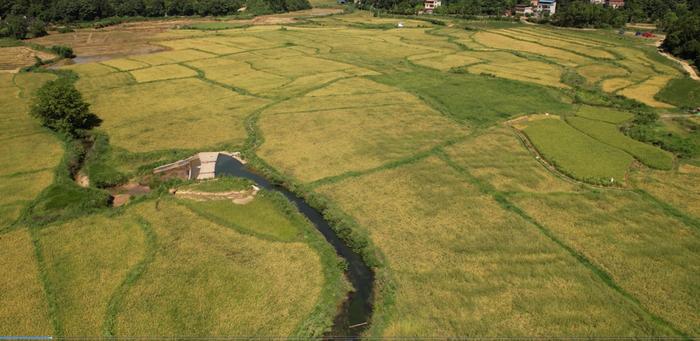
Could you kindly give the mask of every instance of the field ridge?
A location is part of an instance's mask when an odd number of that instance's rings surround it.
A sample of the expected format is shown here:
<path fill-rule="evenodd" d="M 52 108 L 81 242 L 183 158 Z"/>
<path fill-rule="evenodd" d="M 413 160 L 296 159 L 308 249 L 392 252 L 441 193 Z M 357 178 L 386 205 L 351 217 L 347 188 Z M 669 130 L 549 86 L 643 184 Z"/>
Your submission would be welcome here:
<path fill-rule="evenodd" d="M 669 329 L 676 334 L 687 338 L 689 335 L 679 330 L 675 325 L 652 313 L 634 296 L 621 287 L 613 280 L 611 275 L 593 262 L 587 257 L 555 236 L 550 230 L 530 216 L 516 205 L 507 199 L 507 195 L 499 192 L 489 184 L 475 177 L 466 169 L 456 163 L 445 153 L 440 153 L 439 157 L 471 183 L 475 185 L 485 194 L 489 195 L 505 210 L 514 213 L 534 225 L 541 233 L 576 259 L 580 264 L 584 266 L 597 276 L 600 280 L 643 312 L 648 317 L 661 326 Z"/>
<path fill-rule="evenodd" d="M 115 331 L 117 317 L 123 300 L 130 288 L 141 276 L 147 269 L 148 265 L 154 261 L 157 251 L 157 237 L 149 222 L 141 216 L 136 215 L 136 219 L 141 229 L 145 236 L 146 248 L 143 258 L 130 269 L 126 276 L 110 297 L 108 303 L 105 313 L 102 329 L 104 337 L 112 337 L 116 336 Z"/>

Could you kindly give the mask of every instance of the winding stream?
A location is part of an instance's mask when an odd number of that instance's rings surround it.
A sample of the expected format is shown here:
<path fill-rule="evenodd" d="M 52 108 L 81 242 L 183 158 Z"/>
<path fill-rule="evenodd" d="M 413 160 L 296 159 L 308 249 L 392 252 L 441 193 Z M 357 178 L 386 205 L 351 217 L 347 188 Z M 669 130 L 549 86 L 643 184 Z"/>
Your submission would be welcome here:
<path fill-rule="evenodd" d="M 260 187 L 264 189 L 279 192 L 296 205 L 301 213 L 308 218 L 329 243 L 333 246 L 339 256 L 345 260 L 348 266 L 346 275 L 356 291 L 350 293 L 335 319 L 333 328 L 328 336 L 337 336 L 348 337 L 359 336 L 362 331 L 366 329 L 372 312 L 371 296 L 374 280 L 374 275 L 371 269 L 365 264 L 360 255 L 347 246 L 335 233 L 321 213 L 309 205 L 300 197 L 283 187 L 273 184 L 265 178 L 251 171 L 243 164 L 232 157 L 220 154 L 216 162 L 215 173 L 245 178 L 254 181 Z"/>

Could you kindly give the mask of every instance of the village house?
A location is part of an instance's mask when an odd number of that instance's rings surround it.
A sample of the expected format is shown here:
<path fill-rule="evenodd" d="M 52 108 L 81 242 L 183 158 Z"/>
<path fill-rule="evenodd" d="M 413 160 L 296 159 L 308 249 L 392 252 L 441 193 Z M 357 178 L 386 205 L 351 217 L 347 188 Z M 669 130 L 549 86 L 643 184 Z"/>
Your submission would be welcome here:
<path fill-rule="evenodd" d="M 530 16 L 534 14 L 533 7 L 529 5 L 525 4 L 519 4 L 515 6 L 515 15 L 518 16 Z"/>
<path fill-rule="evenodd" d="M 624 0 L 590 0 L 590 4 L 603 5 L 608 6 L 612 8 L 618 8 L 623 7 L 625 3 Z"/>
<path fill-rule="evenodd" d="M 519 4 L 515 6 L 515 14 L 518 16 L 537 16 L 537 17 L 554 15 L 556 12 L 556 7 L 557 3 L 556 0 L 531 0 L 529 5 L 527 4 Z"/>
<path fill-rule="evenodd" d="M 540 16 L 550 16 L 555 14 L 556 12 L 556 7 L 557 3 L 556 0 L 532 0 L 533 7 L 537 8 L 536 9 L 536 13 L 537 11 Z"/>
<path fill-rule="evenodd" d="M 437 8 L 441 6 L 441 0 L 424 0 L 424 8 L 423 12 L 426 13 L 433 13 L 433 11 Z"/>
<path fill-rule="evenodd" d="M 606 2 L 607 6 L 614 8 L 619 8 L 624 6 L 625 2 L 624 0 L 607 0 Z"/>

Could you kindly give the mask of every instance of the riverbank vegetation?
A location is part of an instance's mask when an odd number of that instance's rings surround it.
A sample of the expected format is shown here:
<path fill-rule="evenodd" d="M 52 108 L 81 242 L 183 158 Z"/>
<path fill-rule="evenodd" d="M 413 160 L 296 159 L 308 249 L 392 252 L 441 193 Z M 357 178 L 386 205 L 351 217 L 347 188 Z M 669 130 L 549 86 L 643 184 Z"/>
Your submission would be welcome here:
<path fill-rule="evenodd" d="M 262 190 L 245 206 L 226 200 L 196 201 L 168 194 L 176 190 L 212 192 L 247 190 L 251 182 L 227 178 L 202 183 L 153 177 L 152 168 L 204 151 L 241 151 L 253 167 L 308 199 L 376 272 L 372 314 L 363 335 L 378 337 L 479 336 L 512 337 L 684 336 L 697 334 L 700 294 L 694 280 L 698 263 L 698 153 L 681 147 L 698 139 L 697 118 L 688 112 L 675 89 L 689 87 L 680 69 L 641 41 L 619 37 L 616 32 L 575 30 L 501 22 L 453 20 L 447 25 L 411 18 L 374 17 L 370 12 L 359 11 L 300 22 L 209 30 L 176 29 L 143 36 L 112 34 L 155 52 L 61 67 L 76 73 L 75 89 L 102 122 L 84 156 L 89 188 L 78 187 L 70 176 L 71 144 L 61 162 L 61 141 L 28 114 L 32 93 L 57 77 L 51 73 L 0 74 L 4 141 L 11 147 L 2 176 L 2 214 L 12 221 L 0 229 L 0 242 L 20 245 L 1 266 L 31 284 L 21 288 L 11 282 L 0 285 L 13 304 L 0 307 L 0 333 L 107 336 L 154 335 L 261 336 L 321 336 L 328 332 L 349 288 L 342 274 L 344 265 L 318 231 L 281 195 Z M 58 197 L 84 204 L 89 201 L 72 190 L 109 195 L 103 188 L 126 184 L 150 184 L 152 191 L 118 208 L 53 205 Z M 103 34 L 77 31 L 35 40 L 46 43 Z"/>

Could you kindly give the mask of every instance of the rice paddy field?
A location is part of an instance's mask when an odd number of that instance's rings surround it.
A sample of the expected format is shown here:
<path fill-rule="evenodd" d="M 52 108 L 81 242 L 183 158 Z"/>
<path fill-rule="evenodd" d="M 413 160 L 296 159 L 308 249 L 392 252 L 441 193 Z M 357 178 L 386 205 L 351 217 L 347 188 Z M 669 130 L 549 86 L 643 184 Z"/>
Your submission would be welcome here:
<path fill-rule="evenodd" d="M 416 17 L 380 17 L 360 10 L 339 13 L 329 1 L 315 1 L 319 7 L 299 19 L 292 14 L 256 18 L 242 25 L 202 20 L 181 30 L 172 27 L 192 21 L 157 21 L 51 35 L 33 41 L 39 44 L 66 44 L 89 58 L 59 68 L 79 76 L 75 85 L 102 123 L 97 129 L 105 146 L 90 150 L 86 159 L 134 184 L 150 184 L 151 191 L 117 208 L 107 207 L 32 219 L 36 206 L 52 212 L 43 200 L 63 178 L 67 145 L 28 114 L 35 91 L 61 72 L 0 73 L 0 136 L 3 146 L 0 188 L 0 271 L 8 277 L 0 283 L 0 335 L 49 335 L 58 337 L 221 336 L 238 337 L 262 336 L 311 338 L 339 334 L 332 328 L 352 287 L 343 273 L 347 265 L 302 213 L 279 193 L 263 190 L 242 206 L 229 200 L 197 200 L 170 194 L 190 190 L 214 195 L 251 189 L 251 181 L 233 178 L 202 182 L 155 178 L 151 169 L 205 151 L 240 151 L 253 169 L 299 194 L 316 207 L 374 271 L 371 314 L 358 332 L 367 337 L 511 337 L 515 338 L 596 337 L 674 337 L 690 339 L 700 334 L 700 175 L 693 143 L 700 141 L 697 117 L 687 111 L 695 102 L 698 86 L 679 67 L 657 53 L 653 43 L 606 30 L 574 30 L 517 23 L 448 19 L 445 26 Z M 683 139 L 645 143 L 626 134 L 643 114 L 660 116 L 652 128 Z M 93 180 L 91 190 L 107 195 L 124 192 L 126 187 L 97 188 Z M 688 143 L 689 153 L 672 152 L 665 141 Z"/>

